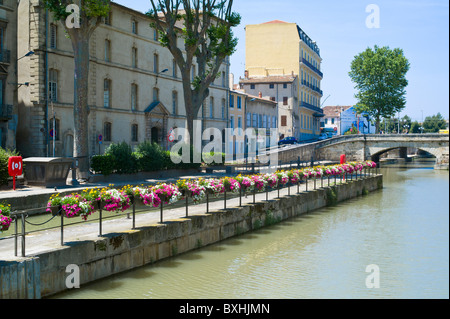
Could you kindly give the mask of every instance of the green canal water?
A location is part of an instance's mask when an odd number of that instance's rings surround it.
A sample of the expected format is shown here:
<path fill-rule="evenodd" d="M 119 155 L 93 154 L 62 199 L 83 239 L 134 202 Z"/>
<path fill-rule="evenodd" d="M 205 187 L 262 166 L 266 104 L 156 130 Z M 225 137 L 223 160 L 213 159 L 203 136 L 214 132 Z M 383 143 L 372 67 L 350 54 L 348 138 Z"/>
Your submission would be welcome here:
<path fill-rule="evenodd" d="M 449 171 L 432 170 L 433 162 L 400 164 L 382 168 L 384 179 L 384 189 L 332 207 L 328 207 L 299 217 L 160 262 L 102 280 L 58 295 L 53 298 L 98 299 L 250 299 L 351 298 L 449 298 Z M 379 288 L 368 288 L 366 282 L 376 282 L 371 278 L 375 274 L 365 268 L 369 265 L 377 265 Z"/>

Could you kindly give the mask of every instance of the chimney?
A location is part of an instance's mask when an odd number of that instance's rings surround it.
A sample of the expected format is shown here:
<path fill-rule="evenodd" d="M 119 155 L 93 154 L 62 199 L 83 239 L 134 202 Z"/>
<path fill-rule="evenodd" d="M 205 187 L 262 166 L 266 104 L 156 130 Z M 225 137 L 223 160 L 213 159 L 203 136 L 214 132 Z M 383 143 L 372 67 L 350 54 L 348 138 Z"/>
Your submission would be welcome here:
<path fill-rule="evenodd" d="M 248 73 L 249 75 L 248 70 L 245 70 L 244 74 L 244 78 L 247 79 L 248 79 Z"/>
<path fill-rule="evenodd" d="M 259 98 L 262 98 L 262 92 L 259 92 Z"/>

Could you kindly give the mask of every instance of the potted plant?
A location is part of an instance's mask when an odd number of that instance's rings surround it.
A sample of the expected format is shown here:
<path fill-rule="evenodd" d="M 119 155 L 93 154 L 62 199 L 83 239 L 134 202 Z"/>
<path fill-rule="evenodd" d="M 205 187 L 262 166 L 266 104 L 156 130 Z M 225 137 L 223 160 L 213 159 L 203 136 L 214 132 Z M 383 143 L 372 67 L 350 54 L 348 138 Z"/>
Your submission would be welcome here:
<path fill-rule="evenodd" d="M 0 232 L 8 230 L 11 224 L 12 220 L 11 216 L 10 218 L 10 213 L 11 209 L 10 208 L 10 204 L 0 204 Z"/>

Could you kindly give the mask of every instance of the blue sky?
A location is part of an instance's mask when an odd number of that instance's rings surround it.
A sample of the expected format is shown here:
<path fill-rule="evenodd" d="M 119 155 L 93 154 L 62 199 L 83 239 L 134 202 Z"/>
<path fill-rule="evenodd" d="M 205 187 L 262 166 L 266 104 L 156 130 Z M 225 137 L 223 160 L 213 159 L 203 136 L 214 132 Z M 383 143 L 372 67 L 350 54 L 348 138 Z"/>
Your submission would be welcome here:
<path fill-rule="evenodd" d="M 236 52 L 231 58 L 231 71 L 235 77 L 235 83 L 245 72 L 245 25 L 262 23 L 273 20 L 280 20 L 298 24 L 318 45 L 321 51 L 323 79 L 320 87 L 324 90 L 323 105 L 356 105 L 354 85 L 348 75 L 350 64 L 355 55 L 374 45 L 401 48 L 412 66 L 407 75 L 408 82 L 406 107 L 399 116 L 408 115 L 415 121 L 440 112 L 447 120 L 449 116 L 449 3 L 445 0 L 394 0 L 389 1 L 371 0 L 367 1 L 355 0 L 345 0 L 341 1 L 323 0 L 310 1 L 288 0 L 273 1 L 265 0 L 235 0 L 233 7 L 242 17 L 241 25 L 234 29 L 235 35 L 240 39 Z M 366 20 L 370 13 L 366 12 L 366 7 L 371 4 L 377 5 L 380 11 L 380 28 L 370 28 L 366 27 Z M 136 10 L 144 12 L 150 8 L 150 0 L 116 0 L 116 2 Z"/>

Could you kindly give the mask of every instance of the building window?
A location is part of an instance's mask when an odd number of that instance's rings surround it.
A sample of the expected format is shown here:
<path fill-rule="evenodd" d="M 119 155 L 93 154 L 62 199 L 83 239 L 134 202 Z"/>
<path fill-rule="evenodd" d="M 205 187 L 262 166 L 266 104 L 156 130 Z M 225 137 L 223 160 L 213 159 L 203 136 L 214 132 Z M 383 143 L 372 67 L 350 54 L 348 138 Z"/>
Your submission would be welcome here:
<path fill-rule="evenodd" d="M 237 108 L 240 109 L 241 109 L 241 98 L 239 95 L 237 98 Z"/>
<path fill-rule="evenodd" d="M 131 141 L 134 142 L 138 142 L 138 125 L 136 124 L 132 124 L 131 127 Z"/>
<path fill-rule="evenodd" d="M 173 77 L 176 78 L 177 78 L 177 64 L 175 60 L 173 60 L 172 63 L 173 73 Z"/>
<path fill-rule="evenodd" d="M 287 116 L 283 115 L 281 117 L 281 126 L 287 126 Z"/>
<path fill-rule="evenodd" d="M 246 113 L 246 127 L 251 127 L 251 113 Z"/>
<path fill-rule="evenodd" d="M 238 116 L 238 128 L 242 128 L 242 120 L 241 116 Z"/>
<path fill-rule="evenodd" d="M 54 69 L 50 69 L 49 72 L 49 100 L 53 102 L 57 102 L 58 98 L 57 90 L 58 88 L 58 71 Z"/>
<path fill-rule="evenodd" d="M 106 108 L 110 108 L 111 106 L 111 80 L 107 79 L 104 79 L 104 107 Z"/>
<path fill-rule="evenodd" d="M 131 110 L 135 111 L 136 109 L 137 111 L 138 104 L 137 106 L 138 96 L 138 86 L 135 84 L 131 84 Z"/>
<path fill-rule="evenodd" d="M 214 97 L 211 97 L 210 100 L 209 111 L 209 115 L 212 120 L 214 117 Z"/>
<path fill-rule="evenodd" d="M 226 74 L 223 70 L 222 72 L 222 86 L 225 87 L 226 85 Z"/>
<path fill-rule="evenodd" d="M 234 117 L 232 114 L 230 117 L 230 126 L 233 130 L 234 128 Z"/>
<path fill-rule="evenodd" d="M 138 49 L 135 47 L 133 47 L 132 50 L 132 66 L 133 68 L 137 68 L 138 56 Z"/>
<path fill-rule="evenodd" d="M 104 57 L 106 62 L 110 62 L 111 60 L 111 41 L 109 40 L 105 40 L 105 55 Z"/>
<path fill-rule="evenodd" d="M 284 83 L 283 86 L 284 89 L 287 89 L 287 83 Z"/>
<path fill-rule="evenodd" d="M 155 87 L 153 89 L 153 102 L 159 101 L 159 89 Z"/>
<path fill-rule="evenodd" d="M 137 34 L 138 32 L 138 22 L 136 20 L 132 20 L 132 32 L 133 34 Z"/>
<path fill-rule="evenodd" d="M 157 73 L 159 72 L 159 58 L 158 54 L 155 53 L 154 56 L 154 72 Z"/>
<path fill-rule="evenodd" d="M 234 96 L 232 95 L 230 95 L 230 108 L 234 108 Z"/>
<path fill-rule="evenodd" d="M 57 25 L 53 24 L 51 24 L 50 27 L 50 48 L 52 49 L 56 49 L 57 47 Z"/>
<path fill-rule="evenodd" d="M 288 105 L 288 97 L 283 97 L 283 105 Z"/>
<path fill-rule="evenodd" d="M 178 113 L 178 95 L 176 91 L 173 91 L 172 94 L 172 111 L 173 115 L 177 115 Z"/>
<path fill-rule="evenodd" d="M 112 19 L 112 15 L 111 11 L 106 15 L 108 16 L 104 17 L 104 22 L 106 25 L 110 25 L 111 26 Z"/>
<path fill-rule="evenodd" d="M 255 88 L 255 84 L 251 84 L 250 87 L 250 89 L 254 90 Z"/>
<path fill-rule="evenodd" d="M 106 122 L 105 121 L 104 126 L 103 138 L 105 142 L 111 142 L 112 138 L 111 133 L 112 135 L 112 124 L 110 122 Z"/>
<path fill-rule="evenodd" d="M 226 100 L 224 99 L 222 99 L 222 120 L 225 120 L 226 116 L 225 118 L 226 112 L 225 113 L 226 106 Z"/>
<path fill-rule="evenodd" d="M 274 89 L 274 84 L 272 83 L 270 83 L 269 86 L 270 89 Z"/>
<path fill-rule="evenodd" d="M 195 79 L 196 70 L 195 69 L 195 65 L 192 65 L 191 70 L 191 81 L 193 82 Z"/>
<path fill-rule="evenodd" d="M 154 34 L 153 32 L 154 38 L 154 40 L 157 41 L 159 40 L 159 33 L 157 29 L 154 29 Z"/>
<path fill-rule="evenodd" d="M 252 127 L 257 128 L 258 126 L 258 114 L 254 114 L 256 113 L 252 114 Z"/>

